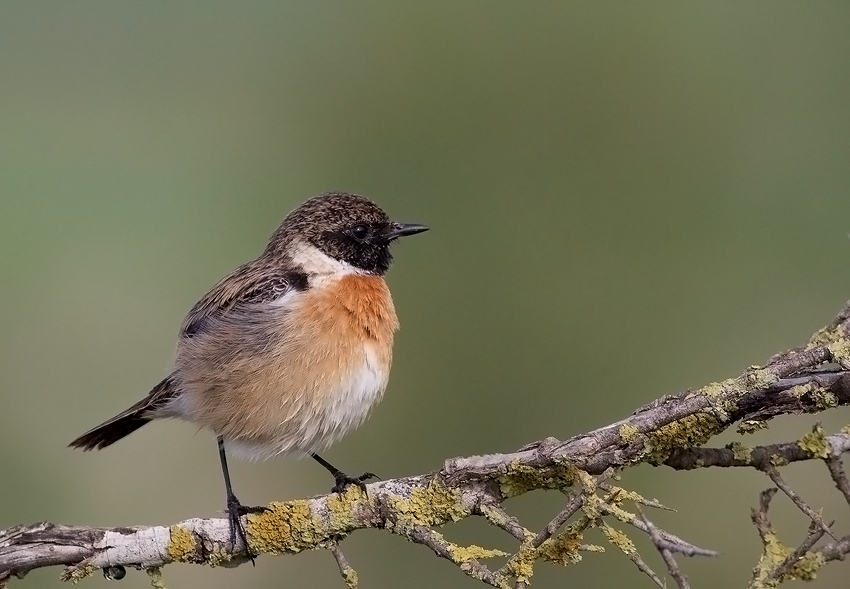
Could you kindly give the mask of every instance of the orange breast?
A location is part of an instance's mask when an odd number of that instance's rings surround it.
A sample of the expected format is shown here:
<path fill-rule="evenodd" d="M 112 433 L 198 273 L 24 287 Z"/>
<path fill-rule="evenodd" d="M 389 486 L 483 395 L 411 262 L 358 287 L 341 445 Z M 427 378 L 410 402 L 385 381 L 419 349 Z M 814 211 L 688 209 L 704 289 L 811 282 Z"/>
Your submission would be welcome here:
<path fill-rule="evenodd" d="M 376 276 L 349 274 L 336 280 L 325 288 L 318 289 L 306 296 L 300 315 L 305 323 L 318 325 L 332 322 L 336 328 L 344 327 L 349 336 L 370 339 L 378 348 L 391 347 L 394 333 L 399 326 L 389 290 L 383 278 Z"/>
<path fill-rule="evenodd" d="M 391 365 L 393 336 L 398 327 L 398 321 L 387 285 L 380 276 L 344 275 L 313 287 L 293 298 L 291 309 L 268 308 L 259 312 L 262 316 L 222 322 L 219 328 L 194 342 L 187 342 L 178 355 L 178 368 L 184 391 L 180 416 L 210 428 L 229 439 L 266 456 L 282 452 L 319 450 L 333 442 L 365 419 L 371 406 L 382 396 Z M 191 349 L 200 344 L 204 349 Z"/>

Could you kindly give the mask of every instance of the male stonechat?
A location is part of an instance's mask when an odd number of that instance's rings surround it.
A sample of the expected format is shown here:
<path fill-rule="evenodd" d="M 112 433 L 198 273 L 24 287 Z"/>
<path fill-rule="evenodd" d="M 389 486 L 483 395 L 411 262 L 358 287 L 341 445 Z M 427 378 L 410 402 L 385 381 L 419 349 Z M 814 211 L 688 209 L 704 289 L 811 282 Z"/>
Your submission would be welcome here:
<path fill-rule="evenodd" d="M 354 483 L 365 490 L 364 481 L 374 477 L 370 472 L 352 479 L 317 454 L 363 422 L 386 388 L 391 364 L 394 332 L 400 327 L 390 293 L 383 277 L 391 265 L 390 245 L 395 239 L 427 231 L 426 225 L 394 223 L 380 207 L 362 196 L 344 193 L 328 193 L 309 199 L 289 214 L 272 235 L 261 256 L 241 266 L 214 286 L 189 312 L 181 325 L 173 370 L 138 403 L 71 442 L 70 446 L 87 450 L 105 448 L 154 419 L 177 417 L 211 429 L 216 435 L 226 491 L 232 543 L 235 550 L 237 534 L 249 551 L 241 516 L 264 509 L 243 506 L 233 493 L 225 452 L 253 459 L 285 454 L 309 454 L 335 476 L 334 493 Z"/>

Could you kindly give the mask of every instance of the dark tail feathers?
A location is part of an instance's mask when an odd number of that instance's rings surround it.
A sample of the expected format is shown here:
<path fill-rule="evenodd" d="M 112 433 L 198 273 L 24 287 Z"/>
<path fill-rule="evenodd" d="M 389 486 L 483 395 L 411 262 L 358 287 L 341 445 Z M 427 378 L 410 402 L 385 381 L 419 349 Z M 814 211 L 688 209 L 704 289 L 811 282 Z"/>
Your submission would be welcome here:
<path fill-rule="evenodd" d="M 72 441 L 68 447 L 79 448 L 85 451 L 105 448 L 140 428 L 153 419 L 151 414 L 162 406 L 177 393 L 174 383 L 174 375 L 172 374 L 156 385 L 146 397 L 123 412 L 101 424 Z"/>

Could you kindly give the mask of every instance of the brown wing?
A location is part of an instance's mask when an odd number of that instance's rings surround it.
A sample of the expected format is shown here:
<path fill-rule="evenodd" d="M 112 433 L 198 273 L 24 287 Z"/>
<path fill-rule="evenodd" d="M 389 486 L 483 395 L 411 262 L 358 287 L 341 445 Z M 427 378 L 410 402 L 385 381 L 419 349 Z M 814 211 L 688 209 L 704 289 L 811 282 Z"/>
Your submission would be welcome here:
<path fill-rule="evenodd" d="M 183 322 L 180 333 L 184 337 L 191 337 L 204 331 L 209 319 L 220 317 L 235 308 L 248 304 L 271 302 L 291 290 L 304 290 L 307 286 L 307 278 L 305 274 L 292 270 L 259 266 L 254 262 L 240 267 L 218 283 L 190 310 Z"/>
<path fill-rule="evenodd" d="M 213 287 L 192 309 L 185 319 L 181 328 L 181 336 L 190 338 L 204 331 L 208 321 L 226 314 L 245 305 L 269 302 L 294 289 L 303 290 L 307 285 L 306 275 L 297 272 L 258 266 L 255 262 L 240 267 Z M 155 418 L 158 411 L 162 410 L 174 396 L 180 393 L 176 375 L 172 374 L 161 382 L 144 398 L 126 410 L 89 431 L 71 442 L 70 446 L 87 450 L 103 448 L 126 436 Z"/>

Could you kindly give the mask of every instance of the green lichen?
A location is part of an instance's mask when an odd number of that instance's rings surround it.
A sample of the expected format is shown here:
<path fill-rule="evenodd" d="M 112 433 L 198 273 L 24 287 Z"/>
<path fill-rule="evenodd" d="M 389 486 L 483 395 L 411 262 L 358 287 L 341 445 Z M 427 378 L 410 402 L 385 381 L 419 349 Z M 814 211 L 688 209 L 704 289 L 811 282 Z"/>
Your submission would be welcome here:
<path fill-rule="evenodd" d="M 194 537 L 190 531 L 178 525 L 174 525 L 169 528 L 170 532 L 170 539 L 166 547 L 167 554 L 172 561 L 177 562 L 189 562 L 196 548 Z"/>
<path fill-rule="evenodd" d="M 648 434 L 648 441 L 649 455 L 647 461 L 652 464 L 661 465 L 675 448 L 685 448 L 702 445 L 725 428 L 724 424 L 712 414 L 707 412 L 699 412 L 668 424 Z"/>
<path fill-rule="evenodd" d="M 454 558 L 459 562 L 464 562 L 472 560 L 510 556 L 509 554 L 503 551 L 495 549 L 487 549 L 476 545 L 472 545 L 464 547 L 449 543 L 449 548 Z"/>
<path fill-rule="evenodd" d="M 639 430 L 635 427 L 629 424 L 625 424 L 620 427 L 619 431 L 619 435 L 621 439 L 624 443 L 629 443 L 636 439 L 639 434 Z"/>
<path fill-rule="evenodd" d="M 233 555 L 225 550 L 220 550 L 209 553 L 206 557 L 206 563 L 212 568 L 223 565 L 233 560 Z"/>
<path fill-rule="evenodd" d="M 60 577 L 62 581 L 69 581 L 73 584 L 75 584 L 91 575 L 99 569 L 93 565 L 89 564 L 82 567 L 69 567 L 65 569 Z"/>
<path fill-rule="evenodd" d="M 772 573 L 794 550 L 782 544 L 774 530 L 770 527 L 762 539 L 763 543 L 763 551 L 758 563 L 753 570 L 753 579 L 750 586 L 754 589 L 776 589 L 782 582 L 792 580 L 811 581 L 815 579 L 820 568 L 827 562 L 820 552 L 809 552 L 799 559 L 789 571 L 777 579 L 771 578 Z"/>
<path fill-rule="evenodd" d="M 760 368 L 751 368 L 735 381 L 741 383 L 745 389 L 750 391 L 766 389 L 778 381 L 778 377 L 769 370 Z"/>
<path fill-rule="evenodd" d="M 835 361 L 850 360 L 850 340 L 842 337 L 828 344 L 827 346 Z"/>
<path fill-rule="evenodd" d="M 826 438 L 825 432 L 820 424 L 816 424 L 811 433 L 805 435 L 796 443 L 800 448 L 808 453 L 812 457 L 825 459 L 829 457 L 831 450 L 830 444 Z"/>
<path fill-rule="evenodd" d="M 833 392 L 826 388 L 818 386 L 812 383 L 802 385 L 797 385 L 788 391 L 797 398 L 807 397 L 814 405 L 816 411 L 821 411 L 838 406 L 838 398 Z"/>
<path fill-rule="evenodd" d="M 806 383 L 808 384 L 794 386 L 788 389 L 788 393 L 793 396 L 799 399 L 806 395 L 814 388 L 817 386 L 810 383 Z"/>
<path fill-rule="evenodd" d="M 763 420 L 744 420 L 738 427 L 736 432 L 742 435 L 747 434 L 753 434 L 759 431 L 770 428 L 768 422 Z"/>
<path fill-rule="evenodd" d="M 437 480 L 433 480 L 426 488 L 414 488 L 409 499 L 392 499 L 394 511 L 399 515 L 400 522 L 404 524 L 416 524 L 430 526 L 439 526 L 451 521 L 458 521 L 470 515 L 470 510 L 463 504 L 461 492 L 457 489 L 450 489 Z"/>
<path fill-rule="evenodd" d="M 510 576 L 514 577 L 517 581 L 527 583 L 533 574 L 534 565 L 538 555 L 538 551 L 531 547 L 530 543 L 523 543 L 516 554 L 506 563 L 505 568 Z"/>
<path fill-rule="evenodd" d="M 154 589 L 166 589 L 161 569 L 160 567 L 148 567 L 146 571 L 151 581 L 151 587 Z"/>
<path fill-rule="evenodd" d="M 505 498 L 518 496 L 532 490 L 543 489 L 567 489 L 576 481 L 577 469 L 569 464 L 558 464 L 550 468 L 544 469 L 534 468 L 523 464 L 516 460 L 508 466 L 506 473 L 497 479 L 502 493 Z"/>
<path fill-rule="evenodd" d="M 538 551 L 541 556 L 551 562 L 562 565 L 575 564 L 579 563 L 582 559 L 580 552 L 583 535 L 577 531 L 569 531 L 566 533 L 562 534 L 555 538 L 551 538 L 546 541 L 539 547 Z"/>
<path fill-rule="evenodd" d="M 610 504 L 620 506 L 625 501 L 629 501 L 633 503 L 664 510 L 676 512 L 676 510 L 665 506 L 656 499 L 648 499 L 636 492 L 613 485 L 609 487 L 609 494 L 605 500 Z"/>
<path fill-rule="evenodd" d="M 603 523 L 599 528 L 611 544 L 619 549 L 626 555 L 630 555 L 636 552 L 636 549 L 632 541 L 622 532 L 615 529 L 607 524 Z"/>
<path fill-rule="evenodd" d="M 706 385 L 690 395 L 688 396 L 705 395 L 711 397 L 716 397 L 722 395 L 730 388 L 736 386 L 734 379 L 730 379 L 720 382 L 713 382 Z"/>
<path fill-rule="evenodd" d="M 817 411 L 823 411 L 832 408 L 837 407 L 839 403 L 838 398 L 833 392 L 823 387 L 814 387 L 809 396 L 814 402 Z"/>
<path fill-rule="evenodd" d="M 786 466 L 789 463 L 787 458 L 773 453 L 770 457 L 769 461 L 771 465 L 778 467 Z"/>
<path fill-rule="evenodd" d="M 753 448 L 742 444 L 738 441 L 734 441 L 726 446 L 732 451 L 734 460 L 738 462 L 749 464 L 752 459 Z"/>
<path fill-rule="evenodd" d="M 348 567 L 342 574 L 343 580 L 349 589 L 357 589 L 359 585 L 359 581 L 357 572 L 352 568 Z"/>

